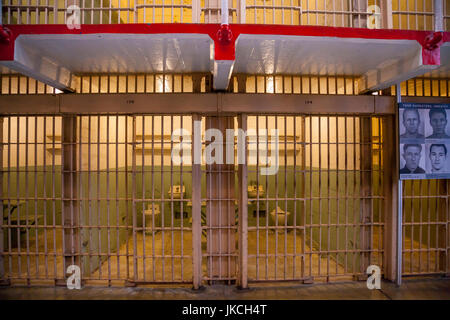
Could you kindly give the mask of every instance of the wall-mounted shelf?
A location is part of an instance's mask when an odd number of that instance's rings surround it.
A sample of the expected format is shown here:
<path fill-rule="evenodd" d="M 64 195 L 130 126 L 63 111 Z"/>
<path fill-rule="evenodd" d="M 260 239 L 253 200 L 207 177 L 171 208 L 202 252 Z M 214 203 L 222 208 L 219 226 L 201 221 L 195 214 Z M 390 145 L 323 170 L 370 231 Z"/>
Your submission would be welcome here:
<path fill-rule="evenodd" d="M 46 143 L 46 151 L 50 153 L 54 153 L 56 155 L 60 155 L 62 152 L 62 144 L 61 146 L 62 139 L 61 135 L 55 135 L 50 134 L 46 135 L 46 137 L 48 141 Z"/>

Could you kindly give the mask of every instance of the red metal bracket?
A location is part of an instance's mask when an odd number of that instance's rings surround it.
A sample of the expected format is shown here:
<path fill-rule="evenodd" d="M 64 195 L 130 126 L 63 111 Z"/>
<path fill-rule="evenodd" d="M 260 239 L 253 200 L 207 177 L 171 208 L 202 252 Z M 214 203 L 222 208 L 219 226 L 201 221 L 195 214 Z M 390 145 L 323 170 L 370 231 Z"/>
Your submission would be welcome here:
<path fill-rule="evenodd" d="M 233 39 L 233 34 L 228 24 L 224 25 L 221 25 L 217 33 L 217 38 L 221 45 L 228 45 Z"/>
<path fill-rule="evenodd" d="M 9 44 L 11 40 L 11 35 L 12 35 L 10 30 L 2 25 L 0 25 L 0 43 L 7 44 Z"/>
<path fill-rule="evenodd" d="M 236 35 L 232 31 L 230 25 L 220 25 L 219 29 L 215 35 L 210 35 L 214 41 L 215 45 L 214 52 L 214 56 L 215 60 L 235 60 L 235 49 Z"/>
<path fill-rule="evenodd" d="M 440 65 L 440 48 L 444 41 L 444 34 L 441 32 L 433 32 L 425 37 L 422 43 L 423 51 L 422 55 L 423 59 L 423 63 L 426 65 Z"/>

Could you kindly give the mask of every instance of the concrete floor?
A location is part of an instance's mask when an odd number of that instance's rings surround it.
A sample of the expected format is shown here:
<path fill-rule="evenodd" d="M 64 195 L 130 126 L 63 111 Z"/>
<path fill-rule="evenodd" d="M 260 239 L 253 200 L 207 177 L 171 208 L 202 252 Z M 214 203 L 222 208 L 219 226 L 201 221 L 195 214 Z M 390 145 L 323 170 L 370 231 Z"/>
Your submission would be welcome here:
<path fill-rule="evenodd" d="M 247 300 L 251 299 L 262 300 L 347 300 L 419 300 L 423 299 L 442 300 L 450 300 L 450 279 L 436 278 L 427 279 L 406 279 L 400 288 L 392 283 L 383 281 L 381 290 L 368 290 L 365 282 L 353 282 L 304 285 L 293 284 L 262 286 L 253 285 L 249 290 L 240 290 L 233 286 L 218 285 L 206 287 L 196 292 L 187 286 L 180 288 L 161 287 L 155 288 L 104 288 L 86 287 L 79 290 L 69 290 L 63 287 L 50 288 L 38 287 L 20 287 L 0 288 L 0 300 L 22 299 L 29 300 L 39 299 L 48 300 L 178 300 Z"/>

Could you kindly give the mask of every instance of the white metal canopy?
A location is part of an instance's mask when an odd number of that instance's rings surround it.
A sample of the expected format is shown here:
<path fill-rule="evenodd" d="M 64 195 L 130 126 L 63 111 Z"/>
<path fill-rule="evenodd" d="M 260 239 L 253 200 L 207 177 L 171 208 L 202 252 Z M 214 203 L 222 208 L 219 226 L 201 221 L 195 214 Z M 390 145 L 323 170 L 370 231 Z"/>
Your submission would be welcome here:
<path fill-rule="evenodd" d="M 222 90 L 227 89 L 231 73 L 259 74 L 264 75 L 281 74 L 298 75 L 302 74 L 326 76 L 340 75 L 360 77 L 359 92 L 378 90 L 432 71 L 432 75 L 438 77 L 448 77 L 450 65 L 450 42 L 445 42 L 441 49 L 441 65 L 426 65 L 423 60 L 422 44 L 415 40 L 368 38 L 266 34 L 238 34 L 235 46 L 235 54 L 233 58 L 215 59 L 217 42 L 209 34 L 193 33 L 138 34 L 122 33 L 84 33 L 82 34 L 20 34 L 14 41 L 14 60 L 0 62 L 4 66 L 34 78 L 62 90 L 71 88 L 71 80 L 73 75 L 84 73 L 181 73 L 210 72 L 214 74 L 214 84 L 216 89 Z"/>

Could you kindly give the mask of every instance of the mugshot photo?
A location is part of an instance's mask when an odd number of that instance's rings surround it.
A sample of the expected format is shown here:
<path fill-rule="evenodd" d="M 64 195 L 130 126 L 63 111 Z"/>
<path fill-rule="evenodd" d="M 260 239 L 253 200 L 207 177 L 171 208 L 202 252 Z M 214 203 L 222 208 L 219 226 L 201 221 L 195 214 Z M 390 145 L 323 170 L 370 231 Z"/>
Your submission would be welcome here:
<path fill-rule="evenodd" d="M 425 167 L 426 160 L 425 157 L 425 144 L 400 144 L 400 174 L 426 174 Z"/>
<path fill-rule="evenodd" d="M 448 124 L 450 117 L 450 110 L 442 108 L 432 108 L 426 111 L 425 118 L 425 139 L 450 139 L 450 125 Z"/>
<path fill-rule="evenodd" d="M 430 143 L 426 145 L 426 172 L 429 174 L 433 174 L 450 173 L 450 158 L 449 154 L 450 148 L 450 144 Z"/>
<path fill-rule="evenodd" d="M 425 109 L 411 108 L 400 108 L 399 111 L 400 133 L 400 139 L 425 139 L 425 121 L 426 113 L 429 111 Z"/>

